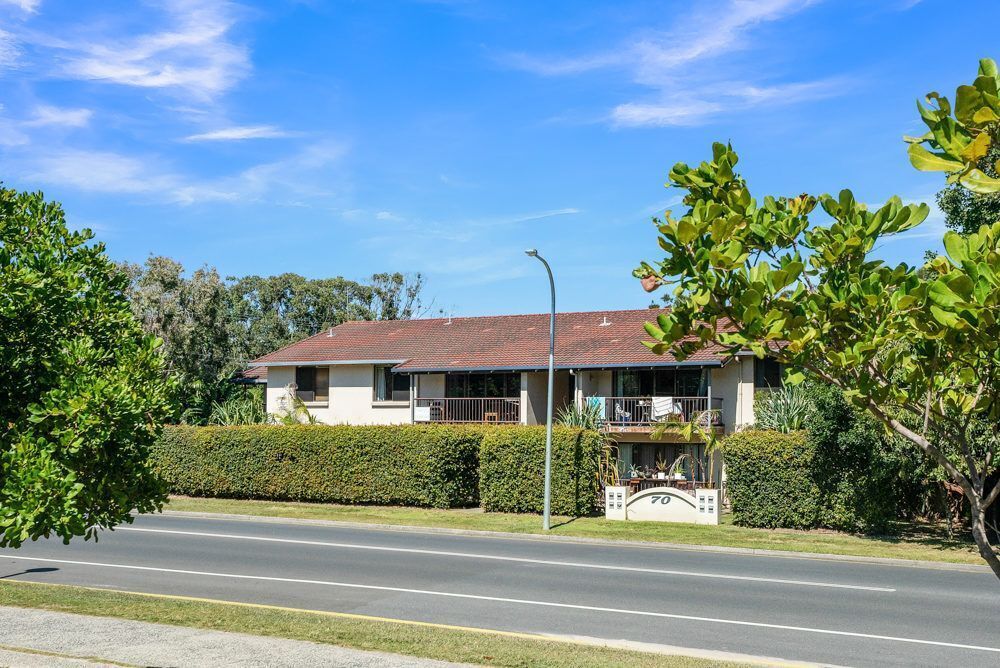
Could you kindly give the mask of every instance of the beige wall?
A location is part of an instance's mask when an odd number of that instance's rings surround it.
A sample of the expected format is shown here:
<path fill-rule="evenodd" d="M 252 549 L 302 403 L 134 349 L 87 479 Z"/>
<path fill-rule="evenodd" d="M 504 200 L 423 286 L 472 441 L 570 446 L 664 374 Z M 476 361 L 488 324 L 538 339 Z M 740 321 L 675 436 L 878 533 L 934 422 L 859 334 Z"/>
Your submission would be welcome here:
<path fill-rule="evenodd" d="M 330 371 L 329 401 L 327 405 L 305 404 L 311 413 L 323 424 L 398 424 L 411 422 L 410 402 L 374 402 L 373 397 L 374 365 L 355 365 L 337 365 L 329 367 Z M 267 407 L 268 413 L 279 413 L 282 408 L 281 398 L 287 396 L 286 387 L 295 381 L 295 367 L 268 367 Z"/>
<path fill-rule="evenodd" d="M 585 370 L 577 370 L 578 388 L 578 394 L 583 397 L 592 396 L 612 396 L 613 389 L 612 382 L 612 372 L 608 370 Z"/>
<path fill-rule="evenodd" d="M 417 375 L 418 389 L 417 397 L 436 398 L 441 398 L 445 397 L 445 374 L 423 374 L 418 376 Z"/>
<path fill-rule="evenodd" d="M 741 357 L 733 360 L 723 367 L 712 369 L 712 395 L 723 399 L 722 407 L 723 415 L 723 421 L 727 433 L 739 430 L 753 423 L 754 419 L 753 410 L 753 360 Z"/>

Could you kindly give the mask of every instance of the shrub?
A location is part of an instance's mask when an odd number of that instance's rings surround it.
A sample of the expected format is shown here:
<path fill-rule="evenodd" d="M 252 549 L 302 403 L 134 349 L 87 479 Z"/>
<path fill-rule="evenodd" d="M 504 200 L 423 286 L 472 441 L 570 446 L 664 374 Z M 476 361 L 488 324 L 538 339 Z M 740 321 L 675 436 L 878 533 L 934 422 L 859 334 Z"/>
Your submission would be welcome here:
<path fill-rule="evenodd" d="M 814 448 L 804 431 L 785 433 L 774 431 L 748 430 L 728 436 L 723 443 L 728 497 L 732 506 L 734 523 L 743 526 L 769 528 L 811 528 L 817 526 L 820 518 L 819 488 L 812 476 Z"/>
<path fill-rule="evenodd" d="M 542 512 L 543 504 L 545 428 L 532 426 L 528 427 L 497 427 L 488 429 L 483 438 L 480 454 L 480 500 L 484 510 L 498 512 Z M 599 461 L 604 441 L 598 432 L 557 426 L 553 431 L 552 482 L 551 512 L 555 514 L 579 516 L 589 514 L 597 508 L 599 489 L 598 479 Z"/>
<path fill-rule="evenodd" d="M 209 424 L 231 426 L 240 425 L 263 424 L 268 423 L 268 416 L 265 409 L 265 402 L 263 389 L 254 387 L 241 392 L 221 402 L 213 402 L 209 418 Z"/>
<path fill-rule="evenodd" d="M 444 508 L 473 505 L 478 501 L 478 455 L 483 432 L 482 428 L 442 425 L 357 426 L 257 425 L 250 426 L 168 427 L 153 449 L 152 464 L 174 493 L 215 497 L 346 503 L 395 504 Z"/>
<path fill-rule="evenodd" d="M 777 389 L 758 391 L 754 399 L 754 413 L 756 417 L 756 428 L 763 430 L 773 430 L 788 433 L 806 428 L 815 411 L 812 398 L 806 387 L 802 385 L 787 385 Z"/>

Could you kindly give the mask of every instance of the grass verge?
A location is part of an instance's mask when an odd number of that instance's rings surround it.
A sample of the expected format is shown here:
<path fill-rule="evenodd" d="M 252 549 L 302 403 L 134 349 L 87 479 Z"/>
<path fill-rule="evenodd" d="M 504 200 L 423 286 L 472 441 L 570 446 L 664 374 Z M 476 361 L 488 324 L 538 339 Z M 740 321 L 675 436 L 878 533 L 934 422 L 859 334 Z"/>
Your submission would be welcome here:
<path fill-rule="evenodd" d="M 80 587 L 9 581 L 0 583 L 0 605 L 31 608 L 160 623 L 220 631 L 229 631 L 323 643 L 357 649 L 388 652 L 449 661 L 495 666 L 601 667 L 611 665 L 627 667 L 660 666 L 668 668 L 692 668 L 745 665 L 680 656 L 671 656 L 551 640 L 525 634 L 510 634 L 387 620 L 348 614 L 301 611 L 267 606 L 114 591 Z"/>
<path fill-rule="evenodd" d="M 552 535 L 748 548 L 973 564 L 983 563 L 968 536 L 949 537 L 942 526 L 921 524 L 900 524 L 898 535 L 886 537 L 865 537 L 829 531 L 764 530 L 732 526 L 725 516 L 720 526 L 610 521 L 600 517 L 554 517 Z M 172 510 L 370 523 L 510 532 L 527 534 L 542 533 L 539 516 L 523 514 L 484 513 L 476 509 L 445 510 L 383 506 L 347 506 L 343 505 L 180 497 L 172 497 L 166 509 Z"/>

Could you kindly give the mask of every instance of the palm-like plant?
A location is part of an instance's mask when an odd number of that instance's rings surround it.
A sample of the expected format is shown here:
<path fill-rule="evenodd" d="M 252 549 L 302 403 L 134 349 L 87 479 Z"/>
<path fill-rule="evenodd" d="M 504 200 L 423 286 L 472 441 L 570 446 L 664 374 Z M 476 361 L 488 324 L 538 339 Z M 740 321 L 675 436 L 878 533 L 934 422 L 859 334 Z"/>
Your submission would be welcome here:
<path fill-rule="evenodd" d="M 787 385 L 779 389 L 759 392 L 755 398 L 754 406 L 757 428 L 787 433 L 800 430 L 805 428 L 813 412 L 813 405 L 804 386 L 800 385 Z"/>
<path fill-rule="evenodd" d="M 254 388 L 221 402 L 213 402 L 208 422 L 214 425 L 242 425 L 263 424 L 267 422 L 268 418 L 265 408 L 262 392 Z"/>

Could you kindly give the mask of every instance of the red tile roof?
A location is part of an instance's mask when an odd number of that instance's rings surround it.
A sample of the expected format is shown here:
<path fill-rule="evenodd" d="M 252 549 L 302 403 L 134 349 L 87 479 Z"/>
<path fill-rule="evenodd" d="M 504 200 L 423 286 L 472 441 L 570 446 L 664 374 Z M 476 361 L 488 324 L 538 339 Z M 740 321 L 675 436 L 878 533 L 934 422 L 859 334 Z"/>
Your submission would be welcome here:
<path fill-rule="evenodd" d="M 397 364 L 396 370 L 405 372 L 540 369 L 548 364 L 549 314 L 522 315 L 385 321 L 350 321 L 333 328 L 332 336 L 326 331 L 254 360 L 251 364 L 257 366 L 329 363 L 376 362 Z M 672 355 L 654 355 L 641 341 L 650 339 L 643 329 L 644 322 L 655 320 L 659 309 L 558 313 L 556 323 L 556 366 L 560 368 L 591 368 L 625 366 L 654 366 L 679 364 Z M 719 349 L 706 349 L 692 356 L 685 363 L 720 364 Z"/>
<path fill-rule="evenodd" d="M 265 384 L 267 379 L 267 367 L 254 367 L 235 372 L 230 380 L 235 383 L 240 384 Z"/>

